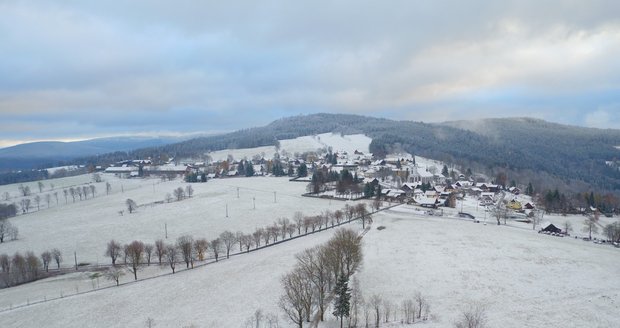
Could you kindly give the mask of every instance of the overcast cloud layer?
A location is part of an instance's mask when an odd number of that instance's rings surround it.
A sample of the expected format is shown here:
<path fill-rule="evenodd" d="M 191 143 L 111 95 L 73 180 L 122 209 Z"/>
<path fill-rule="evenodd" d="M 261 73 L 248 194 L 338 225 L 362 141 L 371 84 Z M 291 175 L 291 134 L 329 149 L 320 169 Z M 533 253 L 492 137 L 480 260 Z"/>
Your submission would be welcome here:
<path fill-rule="evenodd" d="M 317 1 L 114 1 L 0 1 L 0 147 L 26 140 L 72 139 L 132 133 L 213 132 L 260 125 L 284 116 L 321 112 L 353 113 L 419 121 L 437 121 L 490 117 L 533 116 L 557 122 L 603 128 L 620 128 L 620 1 Z"/>

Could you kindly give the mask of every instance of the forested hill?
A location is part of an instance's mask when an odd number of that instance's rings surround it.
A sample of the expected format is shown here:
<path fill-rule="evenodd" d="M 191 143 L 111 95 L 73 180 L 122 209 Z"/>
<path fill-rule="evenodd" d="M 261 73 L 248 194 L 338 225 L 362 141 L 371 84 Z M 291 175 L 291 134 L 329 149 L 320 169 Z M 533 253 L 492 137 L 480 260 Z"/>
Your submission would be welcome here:
<path fill-rule="evenodd" d="M 562 189 L 587 190 L 591 186 L 598 190 L 614 190 L 620 192 L 620 172 L 606 165 L 605 161 L 620 158 L 620 151 L 614 147 L 620 145 L 620 130 L 604 130 L 567 126 L 528 118 L 493 119 L 435 124 L 407 121 L 398 121 L 355 115 L 331 114 L 315 114 L 303 116 L 296 116 L 277 120 L 266 126 L 241 130 L 223 135 L 198 138 L 160 147 L 143 149 L 129 153 L 118 153 L 85 160 L 90 161 L 107 161 L 132 157 L 156 157 L 160 155 L 184 157 L 199 155 L 209 151 L 231 148 L 248 148 L 275 144 L 276 140 L 288 139 L 308 135 L 330 132 L 349 133 L 363 133 L 372 138 L 371 151 L 377 155 L 383 155 L 389 152 L 402 150 L 419 155 L 446 161 L 491 174 L 503 171 L 519 182 L 526 183 L 530 180 L 541 188 L 558 186 Z"/>

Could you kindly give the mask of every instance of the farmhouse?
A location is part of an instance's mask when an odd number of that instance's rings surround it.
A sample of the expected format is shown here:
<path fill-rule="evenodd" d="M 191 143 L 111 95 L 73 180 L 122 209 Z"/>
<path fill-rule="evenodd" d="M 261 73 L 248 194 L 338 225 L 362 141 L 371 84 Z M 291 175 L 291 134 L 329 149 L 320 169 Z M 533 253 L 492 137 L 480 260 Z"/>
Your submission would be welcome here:
<path fill-rule="evenodd" d="M 561 233 L 562 231 L 562 230 L 551 223 L 549 222 L 547 222 L 542 225 L 542 229 L 538 232 L 543 232 L 545 231 L 553 233 Z"/>

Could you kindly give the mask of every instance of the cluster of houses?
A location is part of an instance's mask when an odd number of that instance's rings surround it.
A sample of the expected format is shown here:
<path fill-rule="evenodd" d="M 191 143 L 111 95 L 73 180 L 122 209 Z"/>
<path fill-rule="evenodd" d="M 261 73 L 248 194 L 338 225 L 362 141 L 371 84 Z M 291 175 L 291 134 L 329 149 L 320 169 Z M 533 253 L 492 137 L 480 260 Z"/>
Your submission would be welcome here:
<path fill-rule="evenodd" d="M 166 176 L 171 178 L 191 174 L 205 175 L 207 179 L 246 176 L 247 165 L 252 165 L 252 174 L 256 176 L 267 176 L 272 174 L 272 168 L 277 164 L 289 175 L 296 177 L 300 166 L 306 166 L 308 173 L 306 177 L 299 178 L 300 181 L 310 181 L 313 172 L 317 170 L 339 173 L 345 169 L 354 174 L 364 183 L 379 187 L 382 199 L 389 201 L 414 203 L 427 207 L 443 206 L 453 196 L 459 199 L 467 195 L 477 197 L 481 206 L 493 205 L 497 201 L 496 196 L 502 190 L 502 186 L 486 182 L 481 182 L 461 174 L 454 174 L 454 180 L 439 174 L 440 168 L 434 165 L 418 165 L 414 157 L 408 154 L 394 154 L 382 159 L 376 159 L 370 154 L 357 151 L 350 153 L 343 150 L 326 155 L 307 155 L 303 158 L 283 157 L 268 159 L 257 156 L 251 159 L 204 162 L 190 162 L 186 163 L 171 161 L 162 165 L 155 165 L 149 160 L 127 160 L 102 170 L 106 173 L 112 173 L 124 178 L 148 176 Z M 507 206 L 514 211 L 520 211 L 528 207 L 533 208 L 531 204 L 524 205 L 513 199 Z M 521 192 L 519 188 L 511 187 L 506 191 L 517 196 Z"/>

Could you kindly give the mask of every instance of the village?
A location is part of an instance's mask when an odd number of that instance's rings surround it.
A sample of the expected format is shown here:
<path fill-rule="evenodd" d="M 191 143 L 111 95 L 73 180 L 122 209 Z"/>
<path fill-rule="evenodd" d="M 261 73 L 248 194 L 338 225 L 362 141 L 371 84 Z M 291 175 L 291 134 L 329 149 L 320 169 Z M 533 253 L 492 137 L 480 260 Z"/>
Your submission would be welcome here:
<path fill-rule="evenodd" d="M 405 203 L 433 209 L 444 207 L 457 207 L 457 203 L 466 197 L 476 199 L 480 207 L 501 208 L 503 216 L 530 222 L 536 208 L 533 201 L 522 201 L 517 197 L 522 193 L 521 188 L 514 186 L 507 187 L 494 183 L 485 174 L 464 174 L 455 168 L 450 168 L 444 163 L 404 153 L 391 154 L 382 159 L 375 159 L 372 154 L 361 152 L 356 150 L 352 153 L 331 150 L 322 154 L 312 152 L 294 156 L 281 156 L 277 152 L 272 159 L 266 159 L 264 155 L 256 155 L 251 159 L 234 159 L 230 154 L 226 160 L 209 161 L 171 160 L 156 166 L 151 159 L 127 160 L 105 168 L 98 166 L 96 170 L 126 179 L 157 176 L 164 180 L 171 180 L 181 176 L 186 182 L 206 182 L 212 179 L 222 179 L 258 176 L 288 176 L 292 182 L 302 182 L 308 184 L 305 196 L 341 200 L 355 200 L 367 198 L 393 203 Z"/>

